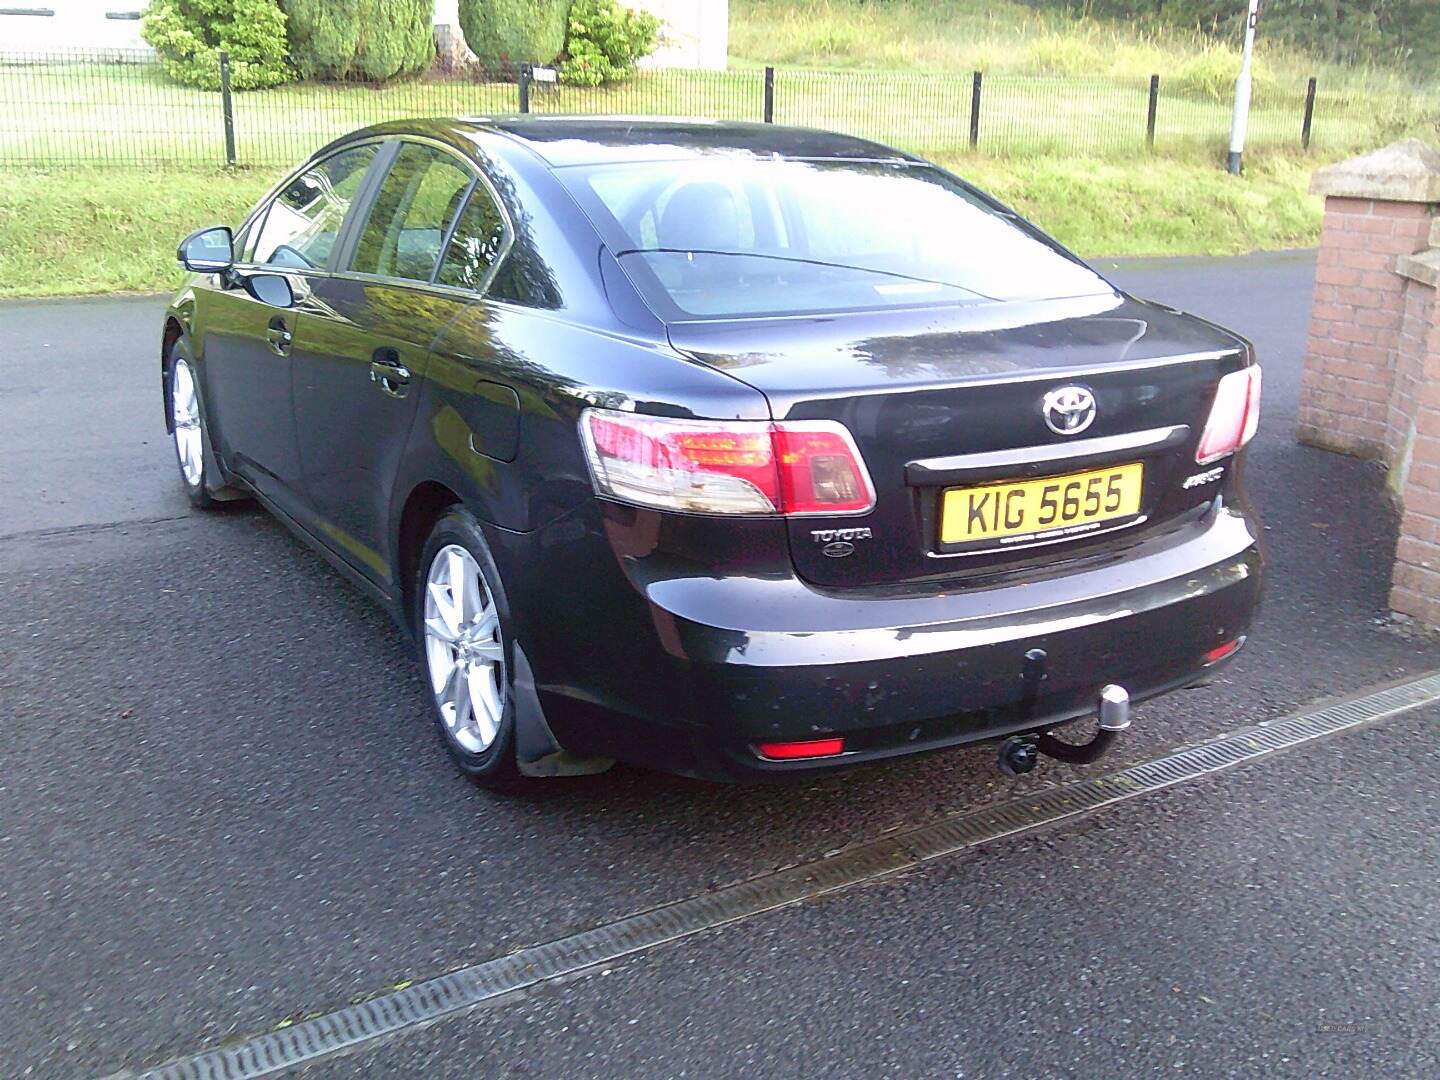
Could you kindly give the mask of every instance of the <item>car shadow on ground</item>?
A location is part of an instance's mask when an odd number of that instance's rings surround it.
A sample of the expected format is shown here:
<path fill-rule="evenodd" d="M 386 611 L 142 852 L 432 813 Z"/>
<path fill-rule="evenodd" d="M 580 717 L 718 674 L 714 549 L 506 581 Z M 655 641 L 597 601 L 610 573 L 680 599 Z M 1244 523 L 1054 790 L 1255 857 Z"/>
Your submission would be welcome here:
<path fill-rule="evenodd" d="M 730 785 L 669 775 L 619 764 L 601 775 L 538 781 L 502 795 L 477 789 L 472 796 L 481 813 L 497 799 L 539 814 L 601 813 L 611 822 L 664 805 L 667 819 L 693 843 L 709 819 L 722 840 L 733 840 L 724 807 L 744 803 L 747 817 L 825 820 L 832 809 L 843 808 L 849 818 L 858 803 L 883 812 L 869 823 L 882 829 L 920 823 L 926 813 L 955 813 L 1119 766 L 1281 716 L 1320 699 L 1347 694 L 1440 663 L 1440 645 L 1429 635 L 1398 632 L 1385 618 L 1389 552 L 1393 550 L 1397 516 L 1384 490 L 1385 473 L 1371 464 L 1294 445 L 1283 428 L 1256 442 L 1248 466 L 1250 492 L 1263 511 L 1267 556 L 1265 601 L 1247 647 L 1207 685 L 1182 691 L 1139 705 L 1134 728 L 1100 764 L 1086 768 L 1046 760 L 1034 774 L 1015 780 L 995 769 L 996 746 L 993 742 L 843 770 L 828 775 L 757 785 Z M 409 720 L 422 729 L 428 722 L 428 707 L 407 641 L 383 619 L 375 628 L 373 646 L 397 681 L 414 690 Z M 451 773 L 437 738 L 421 749 L 421 767 L 447 778 Z M 294 542 L 301 558 L 316 558 Z M 657 833 L 657 844 L 673 840 Z"/>

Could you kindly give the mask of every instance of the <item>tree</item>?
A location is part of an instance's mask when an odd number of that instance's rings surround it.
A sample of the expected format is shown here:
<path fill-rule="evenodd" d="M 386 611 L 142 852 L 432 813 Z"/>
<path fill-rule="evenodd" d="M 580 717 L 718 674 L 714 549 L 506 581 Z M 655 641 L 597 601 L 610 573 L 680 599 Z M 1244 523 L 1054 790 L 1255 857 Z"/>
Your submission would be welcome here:
<path fill-rule="evenodd" d="M 142 19 L 142 37 L 155 49 L 165 72 L 178 82 L 210 90 L 220 89 L 219 52 L 228 53 L 231 85 L 237 90 L 262 89 L 288 81 L 294 75 L 287 61 L 286 17 L 274 0 L 153 0 Z"/>
<path fill-rule="evenodd" d="M 301 78 L 311 79 L 380 81 L 424 71 L 433 63 L 435 54 L 433 35 L 434 0 L 283 0 L 289 20 L 290 55 Z"/>
<path fill-rule="evenodd" d="M 524 62 L 548 64 L 559 56 L 564 48 L 568 17 L 572 0 L 459 0 L 460 23 L 467 45 L 482 62 L 495 64 Z"/>

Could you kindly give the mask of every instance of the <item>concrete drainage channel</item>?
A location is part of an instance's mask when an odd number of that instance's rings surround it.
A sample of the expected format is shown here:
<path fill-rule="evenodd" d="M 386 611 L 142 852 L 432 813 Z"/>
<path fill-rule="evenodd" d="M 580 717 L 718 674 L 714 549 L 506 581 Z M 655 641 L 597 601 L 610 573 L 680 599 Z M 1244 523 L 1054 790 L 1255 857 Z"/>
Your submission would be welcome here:
<path fill-rule="evenodd" d="M 824 858 L 696 896 L 478 964 L 278 1030 L 196 1054 L 139 1074 L 127 1069 L 111 1079 L 141 1077 L 147 1080 L 236 1080 L 273 1075 L 494 1000 L 536 984 L 569 976 L 664 944 L 1046 826 L 1077 818 L 1108 806 L 1251 762 L 1440 700 L 1440 671 L 1264 724 L 1120 770 L 864 843 Z"/>

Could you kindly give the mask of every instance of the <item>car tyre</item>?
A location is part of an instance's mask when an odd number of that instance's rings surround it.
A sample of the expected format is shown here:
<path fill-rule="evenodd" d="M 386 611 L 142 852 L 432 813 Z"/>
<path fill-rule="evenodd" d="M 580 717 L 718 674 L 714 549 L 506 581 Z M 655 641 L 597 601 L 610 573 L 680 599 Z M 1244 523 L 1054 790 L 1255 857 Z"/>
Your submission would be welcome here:
<path fill-rule="evenodd" d="M 414 584 L 412 612 L 419 661 L 437 729 L 448 752 L 462 773 L 483 786 L 504 789 L 522 783 L 515 756 L 514 670 L 510 610 L 498 571 L 474 516 L 457 505 L 436 521 L 421 552 Z"/>
<path fill-rule="evenodd" d="M 173 445 L 182 482 L 192 507 L 211 509 L 222 503 L 245 498 L 244 493 L 224 483 L 216 463 L 205 414 L 195 365 L 188 353 L 178 345 L 171 350 L 166 368 L 166 395 Z"/>

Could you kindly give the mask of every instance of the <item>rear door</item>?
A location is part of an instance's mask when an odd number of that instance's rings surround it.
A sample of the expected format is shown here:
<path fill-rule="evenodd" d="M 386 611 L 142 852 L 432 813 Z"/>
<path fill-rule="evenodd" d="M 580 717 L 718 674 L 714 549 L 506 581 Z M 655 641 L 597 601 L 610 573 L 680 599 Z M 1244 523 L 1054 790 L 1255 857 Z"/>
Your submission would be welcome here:
<path fill-rule="evenodd" d="M 290 395 L 293 338 L 312 303 L 302 296 L 321 283 L 347 212 L 377 154 L 378 144 L 368 144 L 340 151 L 304 169 L 282 187 L 251 221 L 230 286 L 206 294 L 204 370 L 208 410 L 228 460 L 241 475 L 290 513 L 302 513 L 301 472 Z M 250 296 L 238 279 L 253 273 L 285 272 L 301 285 L 302 300 L 293 308 L 276 308 Z"/>
<path fill-rule="evenodd" d="M 380 167 L 386 170 L 338 262 L 339 272 L 315 284 L 311 305 L 296 332 L 291 390 L 305 491 L 314 511 L 317 530 L 355 567 L 383 585 L 390 585 L 387 531 L 391 485 L 413 419 L 431 341 L 475 296 L 453 272 L 453 258 L 442 274 L 442 260 L 461 209 L 477 179 L 473 165 L 446 147 L 406 140 L 389 144 Z"/>

